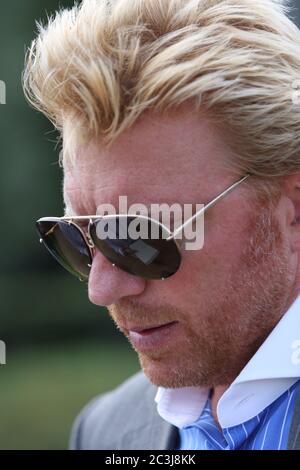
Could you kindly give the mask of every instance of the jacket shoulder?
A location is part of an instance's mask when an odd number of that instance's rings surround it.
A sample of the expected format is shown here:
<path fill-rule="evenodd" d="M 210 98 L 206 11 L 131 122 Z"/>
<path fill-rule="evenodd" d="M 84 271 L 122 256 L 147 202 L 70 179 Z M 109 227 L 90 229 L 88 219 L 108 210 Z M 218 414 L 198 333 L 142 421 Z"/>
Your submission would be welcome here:
<path fill-rule="evenodd" d="M 89 402 L 82 410 L 76 419 L 72 428 L 69 447 L 71 450 L 92 449 L 98 449 L 109 450 L 116 449 L 120 446 L 122 441 L 129 433 L 132 435 L 140 428 L 147 427 L 151 422 L 154 413 L 157 413 L 154 400 L 157 389 L 146 377 L 142 370 L 128 379 L 115 389 L 107 393 L 99 395 Z"/>

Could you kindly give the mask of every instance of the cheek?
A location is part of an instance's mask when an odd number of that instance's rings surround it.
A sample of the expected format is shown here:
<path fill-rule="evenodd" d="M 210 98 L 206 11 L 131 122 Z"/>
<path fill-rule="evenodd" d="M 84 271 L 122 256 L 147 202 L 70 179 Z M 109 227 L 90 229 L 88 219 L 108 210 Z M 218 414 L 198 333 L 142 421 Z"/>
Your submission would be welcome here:
<path fill-rule="evenodd" d="M 204 242 L 204 247 L 200 250 L 189 251 L 182 249 L 182 263 L 178 272 L 166 284 L 168 290 L 175 304 L 183 308 L 193 304 L 195 308 L 195 302 L 208 302 L 209 298 L 212 294 L 216 298 L 225 289 L 228 284 L 229 280 L 234 273 L 242 270 L 241 261 L 241 255 L 244 250 L 247 241 L 245 236 L 240 230 L 234 231 L 223 230 L 219 227 L 218 231 L 206 235 Z"/>

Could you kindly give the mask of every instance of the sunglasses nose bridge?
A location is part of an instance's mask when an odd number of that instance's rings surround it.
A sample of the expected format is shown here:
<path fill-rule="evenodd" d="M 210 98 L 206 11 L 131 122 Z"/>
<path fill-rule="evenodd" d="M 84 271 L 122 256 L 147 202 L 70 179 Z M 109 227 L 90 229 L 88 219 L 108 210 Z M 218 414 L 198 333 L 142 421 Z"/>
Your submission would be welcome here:
<path fill-rule="evenodd" d="M 90 225 L 92 221 L 90 219 L 89 224 L 87 230 L 85 230 L 72 220 L 67 223 L 70 225 L 75 225 L 79 231 L 80 231 L 85 242 L 89 250 L 90 254 L 91 262 L 88 266 L 91 270 L 92 264 L 92 262 L 94 255 L 95 246 L 90 234 Z M 79 279 L 80 281 L 84 282 L 86 281 L 80 278 Z"/>
<path fill-rule="evenodd" d="M 89 234 L 90 233 L 85 233 L 85 239 L 90 252 L 91 258 L 91 263 L 87 266 L 91 269 L 92 267 L 92 262 L 95 255 L 96 248 L 94 243 Z"/>
<path fill-rule="evenodd" d="M 91 218 L 89 221 L 87 232 L 85 234 L 85 239 L 88 246 L 90 250 L 92 261 L 95 256 L 96 252 L 99 251 L 103 256 L 103 254 L 95 244 L 93 238 L 91 234 L 91 228 L 94 224 L 94 222 Z M 112 267 L 116 268 L 116 264 L 115 263 L 111 263 Z M 92 268 L 92 264 L 87 265 L 91 268 Z"/>
<path fill-rule="evenodd" d="M 94 248 L 95 250 L 95 245 L 90 235 L 88 234 L 90 233 L 86 233 L 85 235 L 87 245 L 88 243 L 89 248 L 93 250 Z"/>
<path fill-rule="evenodd" d="M 90 219 L 87 229 L 88 230 L 85 230 L 77 226 L 81 232 L 84 238 L 84 239 L 90 250 L 91 252 L 95 247 L 95 246 L 92 238 L 90 232 L 90 226 L 92 222 Z"/>

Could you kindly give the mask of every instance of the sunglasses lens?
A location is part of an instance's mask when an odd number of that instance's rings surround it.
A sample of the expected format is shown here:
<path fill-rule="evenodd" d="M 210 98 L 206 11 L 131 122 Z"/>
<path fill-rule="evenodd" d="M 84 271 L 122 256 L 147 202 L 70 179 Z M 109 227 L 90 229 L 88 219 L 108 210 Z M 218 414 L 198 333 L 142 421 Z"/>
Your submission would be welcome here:
<path fill-rule="evenodd" d="M 114 217 L 104 218 L 94 222 L 91 226 L 90 233 L 95 245 L 101 252 L 104 256 L 121 269 L 129 273 L 148 279 L 158 279 L 170 277 L 178 270 L 181 260 L 181 256 L 178 248 L 174 240 L 167 241 L 166 239 L 170 234 L 162 225 L 151 219 L 140 218 L 137 216 L 116 216 Z"/>
<path fill-rule="evenodd" d="M 37 221 L 37 229 L 42 241 L 48 250 L 57 261 L 66 269 L 73 274 L 83 279 L 87 279 L 90 271 L 90 266 L 92 262 L 89 249 L 79 229 L 75 226 L 64 221 Z"/>

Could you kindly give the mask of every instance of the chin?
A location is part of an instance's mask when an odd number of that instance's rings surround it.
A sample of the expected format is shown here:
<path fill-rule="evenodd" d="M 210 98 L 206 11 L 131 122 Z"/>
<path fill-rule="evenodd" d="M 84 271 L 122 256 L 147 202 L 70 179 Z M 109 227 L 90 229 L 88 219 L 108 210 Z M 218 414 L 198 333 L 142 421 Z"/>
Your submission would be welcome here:
<path fill-rule="evenodd" d="M 171 388 L 179 388 L 183 387 L 205 385 L 201 379 L 199 382 L 199 374 L 196 382 L 195 376 L 190 369 L 182 366 L 175 362 L 167 361 L 165 359 L 152 358 L 145 355 L 139 354 L 140 363 L 144 373 L 151 383 L 158 387 Z"/>

